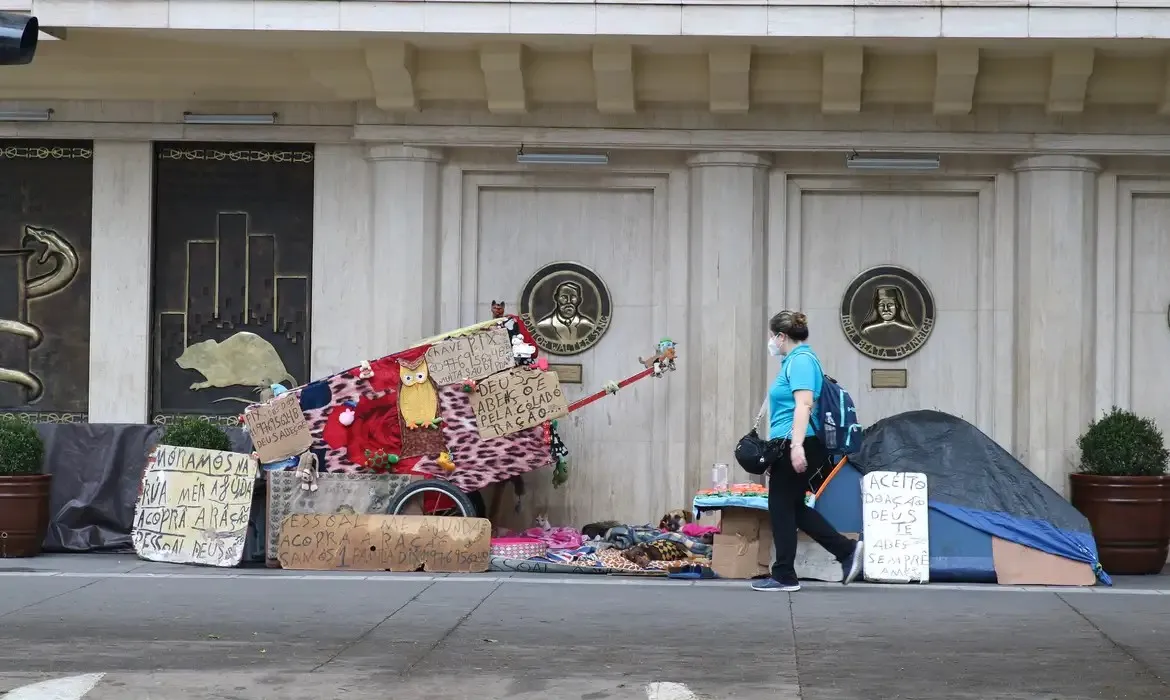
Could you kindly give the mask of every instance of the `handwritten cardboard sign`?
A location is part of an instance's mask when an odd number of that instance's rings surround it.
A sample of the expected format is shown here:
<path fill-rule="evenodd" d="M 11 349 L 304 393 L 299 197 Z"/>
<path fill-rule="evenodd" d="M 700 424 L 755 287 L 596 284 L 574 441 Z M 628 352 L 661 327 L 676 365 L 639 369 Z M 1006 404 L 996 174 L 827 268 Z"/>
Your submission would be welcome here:
<path fill-rule="evenodd" d="M 277 556 L 282 568 L 296 570 L 338 570 L 412 572 L 420 570 L 445 573 L 484 572 L 490 564 L 491 523 L 487 519 L 412 515 L 291 514 L 283 520 Z"/>
<path fill-rule="evenodd" d="M 929 581 L 928 494 L 926 475 L 921 473 L 876 471 L 865 474 L 862 481 L 863 539 L 865 544 L 864 575 L 867 580 L 904 583 Z"/>
<path fill-rule="evenodd" d="M 250 455 L 222 451 L 159 445 L 147 463 L 132 526 L 132 543 L 139 557 L 152 561 L 233 567 L 242 561 L 258 464 Z"/>
<path fill-rule="evenodd" d="M 489 377 L 480 382 L 471 400 L 481 438 L 488 439 L 515 433 L 563 416 L 567 414 L 567 403 L 560 386 L 557 373 L 524 367 L 518 367 L 506 372 L 502 372 Z"/>
<path fill-rule="evenodd" d="M 494 329 L 467 336 L 449 339 L 433 345 L 426 351 L 426 360 L 431 378 L 439 385 L 455 384 L 469 378 L 476 381 L 515 366 L 515 360 L 508 332 L 502 329 Z"/>
<path fill-rule="evenodd" d="M 301 409 L 299 399 L 292 393 L 252 407 L 245 412 L 244 418 L 255 449 L 262 463 L 276 462 L 305 452 L 312 445 L 312 438 L 309 426 Z"/>

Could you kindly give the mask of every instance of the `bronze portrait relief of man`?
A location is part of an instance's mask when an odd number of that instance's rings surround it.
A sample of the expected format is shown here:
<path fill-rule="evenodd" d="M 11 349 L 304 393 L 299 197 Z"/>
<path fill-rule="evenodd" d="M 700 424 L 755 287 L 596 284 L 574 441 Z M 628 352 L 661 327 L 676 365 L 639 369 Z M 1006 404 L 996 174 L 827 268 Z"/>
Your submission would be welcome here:
<path fill-rule="evenodd" d="M 862 272 L 852 281 L 842 299 L 840 313 L 842 328 L 849 342 L 862 353 L 875 359 L 900 360 L 913 354 L 924 345 L 935 325 L 935 303 L 931 293 L 923 281 L 911 271 L 897 266 L 881 266 Z"/>
<path fill-rule="evenodd" d="M 581 264 L 572 262 L 555 262 L 540 268 L 527 282 L 522 292 L 520 302 L 520 316 L 528 326 L 537 345 L 546 352 L 557 355 L 574 355 L 585 351 L 597 343 L 609 326 L 612 303 L 607 287 L 597 274 Z"/>
<path fill-rule="evenodd" d="M 558 284 L 553 291 L 553 310 L 537 321 L 536 328 L 538 332 L 559 342 L 569 344 L 577 343 L 589 334 L 596 326 L 596 321 L 582 313 L 581 306 L 584 290 L 581 284 L 575 281 L 565 281 Z"/>

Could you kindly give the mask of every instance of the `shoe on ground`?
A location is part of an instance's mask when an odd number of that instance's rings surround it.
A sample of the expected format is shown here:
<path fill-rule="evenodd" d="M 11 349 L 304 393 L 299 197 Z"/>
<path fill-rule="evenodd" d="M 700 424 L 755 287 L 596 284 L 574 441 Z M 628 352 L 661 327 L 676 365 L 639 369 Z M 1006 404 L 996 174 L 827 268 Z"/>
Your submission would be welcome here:
<path fill-rule="evenodd" d="M 756 591 L 775 592 L 795 592 L 801 589 L 799 581 L 795 579 L 788 581 L 779 581 L 771 577 L 757 580 L 752 583 L 752 589 Z"/>
<path fill-rule="evenodd" d="M 862 572 L 864 559 L 864 542 L 859 540 L 851 556 L 841 562 L 842 565 L 843 577 L 842 581 L 843 585 L 848 585 L 854 582 Z"/>

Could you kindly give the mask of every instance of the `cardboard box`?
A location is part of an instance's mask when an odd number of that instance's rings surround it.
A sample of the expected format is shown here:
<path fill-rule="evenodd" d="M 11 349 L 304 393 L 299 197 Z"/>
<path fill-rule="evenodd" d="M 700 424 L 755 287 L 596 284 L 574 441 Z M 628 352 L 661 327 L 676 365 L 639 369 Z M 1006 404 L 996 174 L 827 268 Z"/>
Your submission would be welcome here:
<path fill-rule="evenodd" d="M 725 508 L 721 514 L 721 533 L 713 537 L 712 568 L 719 577 L 732 579 L 749 579 L 769 572 L 773 556 L 772 533 L 767 511 L 743 508 Z"/>

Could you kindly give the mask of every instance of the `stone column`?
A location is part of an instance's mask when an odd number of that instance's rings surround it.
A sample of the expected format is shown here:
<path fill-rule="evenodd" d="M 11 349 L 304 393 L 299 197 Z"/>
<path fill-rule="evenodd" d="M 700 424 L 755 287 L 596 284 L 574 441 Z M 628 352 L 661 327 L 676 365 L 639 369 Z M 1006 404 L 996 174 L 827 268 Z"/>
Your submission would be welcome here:
<path fill-rule="evenodd" d="M 1020 159 L 1012 166 L 1017 174 L 1015 432 L 1017 457 L 1060 494 L 1067 494 L 1067 476 L 1080 461 L 1076 441 L 1091 419 L 1094 383 L 1094 270 L 1096 227 L 1096 183 L 1099 164 L 1089 159 L 1075 156 L 1037 156 Z M 992 381 L 1012 381 L 1006 372 Z M 998 342 L 994 337 L 980 341 Z"/>
<path fill-rule="evenodd" d="M 372 354 L 376 357 L 395 352 L 438 332 L 439 298 L 439 259 L 440 189 L 439 166 L 443 153 L 435 149 L 398 145 L 376 145 L 369 148 L 366 156 L 372 163 L 372 231 L 373 235 L 371 284 L 370 339 Z"/>
<path fill-rule="evenodd" d="M 711 463 L 722 462 L 732 465 L 732 481 L 747 481 L 749 476 L 734 464 L 733 449 L 738 439 L 749 429 L 763 399 L 766 344 L 765 233 L 768 159 L 761 154 L 740 152 L 699 153 L 690 158 L 690 283 L 689 296 L 690 318 L 688 338 L 681 351 L 688 354 L 689 432 L 687 494 L 707 485 Z"/>
<path fill-rule="evenodd" d="M 319 379 L 354 366 L 364 359 L 373 359 L 382 355 L 371 343 L 372 326 L 367 322 L 374 317 L 371 215 L 371 164 L 365 159 L 366 149 L 362 145 L 340 144 L 318 144 L 315 149 L 314 226 L 312 293 L 311 370 L 308 380 Z"/>
<path fill-rule="evenodd" d="M 149 416 L 152 286 L 152 259 L 153 147 L 149 141 L 95 141 L 94 146 L 93 169 L 92 235 L 90 259 L 91 288 L 90 307 L 89 420 L 96 423 L 148 423 Z"/>

